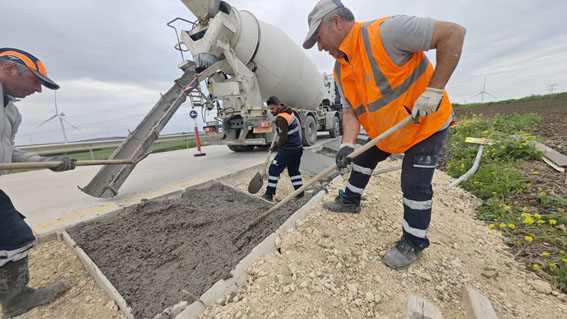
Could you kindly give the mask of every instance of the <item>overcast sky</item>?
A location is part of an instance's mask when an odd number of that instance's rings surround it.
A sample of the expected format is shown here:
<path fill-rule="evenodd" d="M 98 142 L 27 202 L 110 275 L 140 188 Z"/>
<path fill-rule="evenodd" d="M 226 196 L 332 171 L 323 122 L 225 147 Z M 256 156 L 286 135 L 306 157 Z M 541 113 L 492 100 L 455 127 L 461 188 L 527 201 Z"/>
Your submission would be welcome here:
<path fill-rule="evenodd" d="M 165 24 L 176 17 L 194 20 L 192 13 L 178 0 L 59 0 L 55 1 L 1 0 L 2 20 L 0 47 L 14 47 L 29 51 L 43 61 L 51 78 L 61 85 L 57 98 L 60 111 L 66 113 L 66 119 L 81 130 L 66 127 L 69 141 L 101 137 L 122 136 L 133 130 L 158 100 L 161 92 L 166 92 L 182 73 L 176 66 L 182 60 L 179 52 L 172 49 L 176 41 L 174 31 Z M 475 1 L 453 0 L 412 0 L 380 1 L 344 0 L 344 4 L 352 10 L 357 21 L 367 21 L 386 16 L 401 14 L 432 17 L 436 19 L 455 22 L 467 28 L 467 35 L 461 60 L 447 87 L 451 99 L 456 103 L 480 102 L 480 96 L 471 98 L 481 91 L 486 77 L 486 91 L 500 99 L 518 98 L 536 94 L 567 91 L 567 1 L 559 0 L 539 1 L 525 0 Z M 316 1 L 294 0 L 283 1 L 259 0 L 233 0 L 228 2 L 237 9 L 251 11 L 260 19 L 283 29 L 300 46 L 307 31 L 307 16 Z M 36 94 L 17 103 L 24 118 L 16 140 L 17 145 L 64 141 L 59 123 L 53 120 L 38 128 L 40 123 L 55 114 L 53 91 L 46 89 L 40 94 Z M 193 130 L 193 123 L 189 117 L 190 102 L 181 107 L 163 133 L 172 133 Z M 321 72 L 331 72 L 335 61 L 329 55 L 314 48 L 306 52 Z M 434 62 L 435 51 L 427 53 Z M 485 101 L 494 100 L 486 94 Z M 178 24 L 183 29 L 188 25 Z"/>

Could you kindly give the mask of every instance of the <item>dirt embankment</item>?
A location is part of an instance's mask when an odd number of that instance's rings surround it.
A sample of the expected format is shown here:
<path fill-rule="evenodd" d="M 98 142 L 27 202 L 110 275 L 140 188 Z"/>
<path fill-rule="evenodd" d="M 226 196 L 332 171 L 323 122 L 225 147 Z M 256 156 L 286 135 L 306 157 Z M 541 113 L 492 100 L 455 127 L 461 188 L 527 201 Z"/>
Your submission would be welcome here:
<path fill-rule="evenodd" d="M 563 154 L 567 154 L 567 98 L 558 98 L 556 99 L 550 99 L 528 102 L 522 102 L 491 106 L 487 106 L 465 109 L 457 109 L 454 111 L 457 121 L 461 118 L 475 114 L 481 114 L 485 117 L 491 117 L 497 114 L 503 115 L 535 113 L 543 118 L 542 122 L 536 125 L 533 129 L 529 129 L 528 132 L 541 138 L 541 142 Z"/>

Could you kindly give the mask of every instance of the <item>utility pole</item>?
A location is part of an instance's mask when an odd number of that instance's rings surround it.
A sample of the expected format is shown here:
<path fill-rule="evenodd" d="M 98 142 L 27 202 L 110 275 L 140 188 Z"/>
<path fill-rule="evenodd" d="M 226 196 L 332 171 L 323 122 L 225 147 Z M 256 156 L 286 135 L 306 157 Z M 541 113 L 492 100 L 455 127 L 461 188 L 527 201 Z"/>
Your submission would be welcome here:
<path fill-rule="evenodd" d="M 549 89 L 549 94 L 553 94 L 554 90 L 556 86 L 556 84 L 551 84 L 546 87 Z"/>

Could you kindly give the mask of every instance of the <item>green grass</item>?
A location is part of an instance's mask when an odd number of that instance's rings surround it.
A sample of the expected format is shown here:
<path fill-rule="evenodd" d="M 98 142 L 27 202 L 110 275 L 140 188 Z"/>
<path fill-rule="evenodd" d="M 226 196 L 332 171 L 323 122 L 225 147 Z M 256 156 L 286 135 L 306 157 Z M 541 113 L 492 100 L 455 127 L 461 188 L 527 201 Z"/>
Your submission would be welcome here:
<path fill-rule="evenodd" d="M 566 98 L 567 96 L 567 91 L 562 93 L 551 94 L 543 95 L 534 95 L 518 99 L 512 99 L 500 101 L 480 103 L 476 103 L 464 104 L 453 103 L 453 107 L 456 109 L 464 109 L 477 107 L 488 106 L 507 104 L 536 101 L 549 99 Z"/>
<path fill-rule="evenodd" d="M 487 221 L 493 232 L 500 231 L 505 235 L 508 244 L 529 267 L 567 293 L 567 230 L 563 225 L 567 225 L 567 199 L 555 194 L 553 190 L 546 190 L 532 184 L 531 180 L 519 169 L 519 165 L 527 161 L 540 160 L 543 154 L 527 143 L 535 138 L 523 132 L 521 128 L 530 127 L 541 121 L 541 117 L 534 114 L 501 116 L 488 119 L 476 116 L 459 121 L 447 142 L 447 163 L 445 169 L 447 173 L 456 178 L 464 174 L 473 164 L 479 145 L 465 142 L 466 137 L 488 138 L 495 142 L 491 145 L 484 145 L 484 151 L 478 171 L 469 180 L 462 183 L 462 187 L 484 200 L 483 205 L 476 212 L 479 219 Z M 525 201 L 514 201 L 513 198 L 520 198 Z M 515 139 L 510 135 L 522 136 Z"/>

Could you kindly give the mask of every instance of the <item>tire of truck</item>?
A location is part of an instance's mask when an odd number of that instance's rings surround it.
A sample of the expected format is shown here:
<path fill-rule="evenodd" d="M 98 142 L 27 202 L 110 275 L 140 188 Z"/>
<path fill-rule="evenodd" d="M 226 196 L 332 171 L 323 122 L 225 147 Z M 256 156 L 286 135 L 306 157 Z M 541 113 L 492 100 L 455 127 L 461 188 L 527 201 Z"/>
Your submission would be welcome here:
<path fill-rule="evenodd" d="M 253 145 L 227 145 L 230 150 L 236 152 L 248 152 L 253 150 L 255 146 Z"/>
<path fill-rule="evenodd" d="M 331 138 L 334 138 L 340 135 L 341 135 L 340 125 L 340 121 L 338 116 L 334 116 L 332 125 L 328 132 Z"/>
<path fill-rule="evenodd" d="M 303 129 L 302 130 L 302 141 L 304 146 L 310 146 L 315 144 L 317 139 L 317 124 L 315 120 L 312 116 L 307 116 L 305 121 L 305 125 Z"/>

